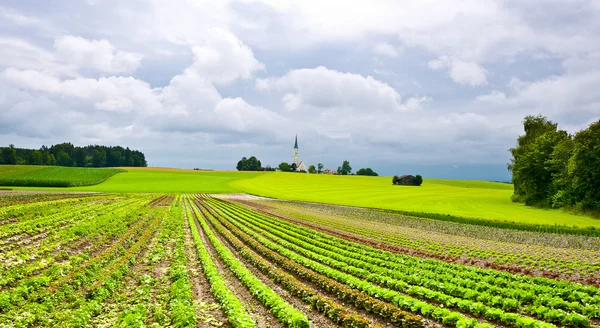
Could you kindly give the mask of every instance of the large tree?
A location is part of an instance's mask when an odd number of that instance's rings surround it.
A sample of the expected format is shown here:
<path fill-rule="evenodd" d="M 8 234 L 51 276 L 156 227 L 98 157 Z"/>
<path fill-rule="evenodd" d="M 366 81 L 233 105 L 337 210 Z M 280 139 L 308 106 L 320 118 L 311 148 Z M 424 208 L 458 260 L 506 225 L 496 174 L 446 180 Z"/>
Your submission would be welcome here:
<path fill-rule="evenodd" d="M 509 150 L 513 157 L 508 167 L 512 172 L 514 188 L 514 195 L 513 200 L 521 201 L 529 205 L 550 205 L 551 191 L 549 187 L 552 183 L 553 174 L 557 174 L 549 164 L 552 158 L 556 145 L 570 138 L 567 132 L 558 129 L 556 124 L 550 121 L 546 117 L 540 116 L 526 116 L 523 122 L 525 134 L 518 138 L 516 147 Z"/>
<path fill-rule="evenodd" d="M 356 175 L 371 176 L 377 176 L 379 175 L 370 168 L 360 168 L 356 173 Z"/>
<path fill-rule="evenodd" d="M 284 172 L 288 172 L 292 169 L 291 168 L 290 164 L 286 162 L 281 162 L 278 167 L 280 171 Z"/>
<path fill-rule="evenodd" d="M 600 120 L 590 125 L 588 129 L 578 132 L 573 139 L 573 154 L 571 158 L 569 167 L 573 178 L 572 183 L 573 189 L 576 196 L 579 201 L 579 205 L 584 209 L 600 210 Z"/>
<path fill-rule="evenodd" d="M 97 167 L 104 167 L 106 164 L 107 158 L 105 150 L 101 149 L 97 149 L 93 152 L 92 157 L 92 166 Z"/>
<path fill-rule="evenodd" d="M 261 163 L 255 156 L 251 156 L 250 158 L 243 157 L 237 164 L 236 169 L 239 171 L 259 171 L 263 170 Z"/>
<path fill-rule="evenodd" d="M 15 147 L 11 144 L 8 148 L 4 148 L 2 151 L 2 156 L 4 164 L 17 164 L 17 155 Z"/>
<path fill-rule="evenodd" d="M 310 165 L 308 169 L 308 173 L 314 174 L 318 172 L 317 171 L 314 165 Z"/>
<path fill-rule="evenodd" d="M 73 162 L 68 153 L 61 149 L 56 156 L 57 165 L 62 166 L 73 166 Z"/>
<path fill-rule="evenodd" d="M 317 173 L 320 174 L 323 172 L 324 165 L 322 163 L 318 163 L 317 168 Z"/>
<path fill-rule="evenodd" d="M 342 175 L 346 175 L 351 174 L 352 170 L 352 169 L 348 160 L 344 160 L 341 167 L 338 168 L 338 173 Z"/>

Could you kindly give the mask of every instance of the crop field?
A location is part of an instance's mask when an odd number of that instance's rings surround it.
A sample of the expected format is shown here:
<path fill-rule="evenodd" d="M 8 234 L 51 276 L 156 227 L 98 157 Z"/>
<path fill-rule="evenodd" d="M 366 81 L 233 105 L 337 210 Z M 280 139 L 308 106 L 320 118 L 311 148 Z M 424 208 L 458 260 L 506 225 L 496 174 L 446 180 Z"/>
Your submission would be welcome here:
<path fill-rule="evenodd" d="M 235 192 L 239 190 L 231 186 L 231 182 L 241 179 L 252 178 L 265 173 L 241 172 L 236 172 L 228 171 L 222 172 L 216 171 L 200 171 L 169 169 L 154 169 L 124 168 L 125 171 L 117 174 L 103 183 L 98 185 L 78 188 L 76 190 L 87 191 L 120 192 L 154 192 L 165 193 L 188 192 L 199 192 L 220 193 Z"/>
<path fill-rule="evenodd" d="M 0 165 L 0 186 L 16 186 L 39 187 L 68 187 L 85 186 L 99 184 L 115 174 L 121 171 L 120 169 L 100 168 L 88 168 L 68 167 L 46 166 L 12 165 Z"/>
<path fill-rule="evenodd" d="M 407 218 L 402 225 L 382 212 L 371 210 L 350 211 L 346 208 L 267 200 L 237 195 L 139 193 L 135 194 L 8 194 L 0 199 L 0 326 L 14 327 L 145 327 L 465 327 L 587 327 L 600 325 L 600 290 L 597 284 L 598 264 L 586 265 L 597 255 L 598 236 L 557 235 L 552 238 L 564 238 L 562 258 L 541 235 L 524 256 L 538 262 L 554 259 L 574 271 L 557 276 L 546 276 L 539 270 L 512 272 L 506 267 L 481 265 L 486 257 L 490 263 L 523 237 L 534 236 L 535 232 L 497 230 L 500 240 L 493 250 L 486 250 L 478 243 L 488 231 L 478 231 L 484 227 L 450 228 L 445 233 L 465 239 L 453 246 L 449 237 L 441 239 L 440 224 L 452 225 L 456 223 L 435 221 L 414 232 L 415 218 Z M 350 218 L 357 221 L 346 228 L 341 222 Z"/>

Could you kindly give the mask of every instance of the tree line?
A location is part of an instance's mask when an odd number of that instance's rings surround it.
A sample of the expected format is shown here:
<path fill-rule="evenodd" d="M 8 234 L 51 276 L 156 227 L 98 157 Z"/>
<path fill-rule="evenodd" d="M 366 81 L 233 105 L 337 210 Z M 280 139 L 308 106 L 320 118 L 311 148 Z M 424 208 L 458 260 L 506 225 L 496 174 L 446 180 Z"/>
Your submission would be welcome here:
<path fill-rule="evenodd" d="M 263 167 L 261 161 L 254 156 L 248 158 L 244 157 L 237 163 L 236 168 L 239 171 L 275 171 L 276 169 L 269 166 Z M 311 164 L 308 168 L 308 172 L 301 170 L 300 172 L 295 163 L 290 164 L 286 162 L 282 162 L 276 167 L 283 172 L 294 172 L 316 174 L 324 173 L 324 165 L 318 162 L 317 166 Z M 344 160 L 341 166 L 338 167 L 337 174 L 342 175 L 348 175 L 352 174 L 352 168 L 348 160 Z M 378 176 L 378 174 L 370 168 L 360 168 L 355 175 L 374 176 Z"/>
<path fill-rule="evenodd" d="M 93 167 L 146 167 L 147 163 L 145 156 L 142 152 L 119 146 L 114 147 L 95 145 L 91 145 L 82 147 L 76 146 L 70 143 L 62 143 L 48 147 L 43 146 L 39 149 L 33 149 L 15 148 L 12 144 L 7 147 L 0 147 L 0 164 L 37 165 L 60 166 Z"/>
<path fill-rule="evenodd" d="M 541 207 L 551 207 L 555 208 L 570 207 L 585 210 L 600 210 L 600 121 L 595 122 L 587 128 L 572 135 L 565 131 L 558 129 L 558 125 L 543 116 L 526 116 L 523 122 L 525 134 L 518 138 L 516 147 L 509 149 L 513 157 L 507 167 L 512 173 L 512 180 L 514 187 L 513 201 Z"/>

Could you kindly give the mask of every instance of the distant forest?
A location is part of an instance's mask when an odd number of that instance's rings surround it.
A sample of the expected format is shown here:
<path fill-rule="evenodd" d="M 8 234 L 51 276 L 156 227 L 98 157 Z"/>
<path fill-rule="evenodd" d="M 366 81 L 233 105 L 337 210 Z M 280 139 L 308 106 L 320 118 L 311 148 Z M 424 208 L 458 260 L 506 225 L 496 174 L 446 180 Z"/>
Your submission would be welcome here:
<path fill-rule="evenodd" d="M 37 165 L 60 166 L 93 167 L 118 167 L 122 166 L 131 167 L 146 167 L 147 164 L 144 153 L 119 146 L 112 147 L 93 145 L 82 147 L 75 146 L 70 143 L 62 143 L 48 147 L 43 146 L 39 149 L 30 149 L 16 148 L 12 145 L 5 147 L 0 147 L 0 164 Z"/>

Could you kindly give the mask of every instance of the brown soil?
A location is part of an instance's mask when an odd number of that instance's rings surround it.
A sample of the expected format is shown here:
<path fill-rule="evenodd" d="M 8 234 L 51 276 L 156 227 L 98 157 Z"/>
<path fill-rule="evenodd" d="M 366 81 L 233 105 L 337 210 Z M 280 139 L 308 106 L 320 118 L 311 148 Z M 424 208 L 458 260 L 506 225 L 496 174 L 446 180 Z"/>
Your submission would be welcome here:
<path fill-rule="evenodd" d="M 205 276 L 192 239 L 189 226 L 186 222 L 185 227 L 185 248 L 188 270 L 194 299 L 209 304 L 218 304 L 210 290 L 211 287 L 209 282 Z M 219 322 L 223 324 L 223 327 L 232 327 L 232 326 L 227 317 L 220 309 L 214 310 L 209 313 Z M 206 323 L 199 322 L 198 327 L 206 327 Z"/>
<path fill-rule="evenodd" d="M 174 195 L 163 195 L 153 200 L 148 204 L 153 207 L 162 206 L 169 206 L 172 204 L 175 197 Z"/>

